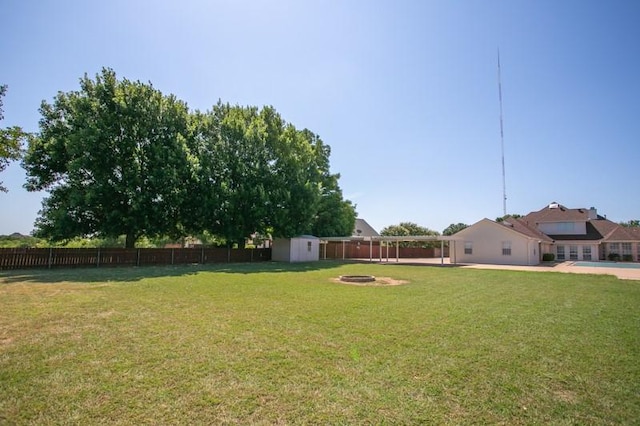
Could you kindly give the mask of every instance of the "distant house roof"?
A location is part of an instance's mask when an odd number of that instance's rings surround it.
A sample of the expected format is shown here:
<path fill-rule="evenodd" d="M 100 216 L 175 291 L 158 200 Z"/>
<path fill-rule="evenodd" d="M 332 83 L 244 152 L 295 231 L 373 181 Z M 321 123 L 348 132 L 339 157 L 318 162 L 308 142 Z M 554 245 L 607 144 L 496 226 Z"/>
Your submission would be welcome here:
<path fill-rule="evenodd" d="M 640 228 L 627 228 L 598 215 L 595 208 L 568 208 L 554 201 L 542 209 L 518 218 L 507 218 L 501 223 L 505 226 L 510 226 L 516 231 L 528 236 L 550 241 L 640 241 Z M 552 223 L 555 222 L 586 222 L 586 233 L 577 235 L 547 235 L 538 230 L 538 225 L 542 223 Z"/>
<path fill-rule="evenodd" d="M 355 237 L 366 237 L 379 236 L 379 233 L 372 227 L 363 219 L 357 218 L 355 222 L 354 228 L 352 236 Z"/>

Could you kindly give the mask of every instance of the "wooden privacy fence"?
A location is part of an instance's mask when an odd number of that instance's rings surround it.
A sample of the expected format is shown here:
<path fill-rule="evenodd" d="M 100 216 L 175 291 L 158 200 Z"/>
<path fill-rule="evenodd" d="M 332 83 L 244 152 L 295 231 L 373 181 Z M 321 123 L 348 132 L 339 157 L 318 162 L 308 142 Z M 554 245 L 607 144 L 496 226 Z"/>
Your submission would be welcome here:
<path fill-rule="evenodd" d="M 0 248 L 0 270 L 34 268 L 126 266 L 165 265 L 193 264 L 267 261 L 271 259 L 271 249 L 187 248 L 144 248 L 132 249 L 110 248 Z"/>
<path fill-rule="evenodd" d="M 368 242 L 364 242 L 360 243 L 353 241 L 343 243 L 339 241 L 328 241 L 326 248 L 326 259 L 338 259 L 367 258 L 371 257 L 376 258 L 380 257 L 384 258 L 388 256 L 391 258 L 396 258 L 396 248 L 395 244 L 388 246 L 381 246 L 378 241 L 374 241 L 371 246 L 371 254 L 370 251 L 370 246 Z M 409 247 L 399 247 L 398 257 L 403 258 L 439 258 L 442 254 L 439 247 L 433 248 Z M 444 246 L 444 257 L 449 257 L 449 246 Z M 321 258 L 325 253 L 321 249 Z"/>

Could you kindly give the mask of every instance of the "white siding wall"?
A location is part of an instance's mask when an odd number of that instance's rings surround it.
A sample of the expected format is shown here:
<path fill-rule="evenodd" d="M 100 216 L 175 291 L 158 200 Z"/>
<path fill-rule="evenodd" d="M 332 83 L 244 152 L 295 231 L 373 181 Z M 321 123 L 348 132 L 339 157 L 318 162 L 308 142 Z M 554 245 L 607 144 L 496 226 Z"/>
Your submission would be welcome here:
<path fill-rule="evenodd" d="M 479 222 L 455 235 L 460 238 L 455 245 L 455 261 L 461 263 L 479 263 L 525 265 L 534 265 L 539 264 L 540 255 L 537 241 L 530 239 L 499 224 L 487 220 Z M 502 255 L 503 241 L 511 241 L 511 255 Z M 472 242 L 472 254 L 465 254 L 465 242 Z"/>
<path fill-rule="evenodd" d="M 291 262 L 302 262 L 315 261 L 319 260 L 319 239 L 313 238 L 300 237 L 291 239 Z"/>

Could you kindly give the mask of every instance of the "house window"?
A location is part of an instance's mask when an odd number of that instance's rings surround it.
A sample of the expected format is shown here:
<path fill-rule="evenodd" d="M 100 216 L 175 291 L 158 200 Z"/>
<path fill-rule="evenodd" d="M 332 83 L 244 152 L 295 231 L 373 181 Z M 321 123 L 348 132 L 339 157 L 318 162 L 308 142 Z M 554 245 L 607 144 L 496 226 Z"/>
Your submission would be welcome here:
<path fill-rule="evenodd" d="M 465 242 L 464 245 L 464 254 L 473 254 L 473 246 L 472 242 Z"/>
<path fill-rule="evenodd" d="M 560 233 L 564 234 L 569 233 L 573 233 L 575 229 L 575 223 L 573 222 L 560 222 L 556 224 L 557 228 L 557 232 Z"/>
<path fill-rule="evenodd" d="M 312 243 L 313 242 L 309 241 L 308 240 L 307 245 L 308 252 L 311 252 L 312 250 Z"/>
<path fill-rule="evenodd" d="M 632 254 L 632 244 L 630 243 L 622 243 L 622 255 L 624 256 L 626 255 L 631 256 Z"/>
<path fill-rule="evenodd" d="M 570 260 L 578 260 L 578 246 L 576 245 L 570 245 L 570 250 L 569 248 L 570 254 Z"/>
<path fill-rule="evenodd" d="M 558 246 L 557 247 L 557 259 L 560 260 L 565 260 L 565 246 L 561 245 L 560 245 Z"/>
<path fill-rule="evenodd" d="M 502 255 L 505 256 L 510 256 L 511 254 L 511 242 L 509 241 L 503 241 L 502 244 Z"/>
<path fill-rule="evenodd" d="M 586 246 L 582 246 L 582 256 L 583 260 L 590 260 L 592 259 L 591 250 L 591 246 L 585 245 Z"/>
<path fill-rule="evenodd" d="M 619 243 L 610 243 L 609 246 L 609 252 L 610 254 L 613 253 L 619 254 L 620 252 Z"/>

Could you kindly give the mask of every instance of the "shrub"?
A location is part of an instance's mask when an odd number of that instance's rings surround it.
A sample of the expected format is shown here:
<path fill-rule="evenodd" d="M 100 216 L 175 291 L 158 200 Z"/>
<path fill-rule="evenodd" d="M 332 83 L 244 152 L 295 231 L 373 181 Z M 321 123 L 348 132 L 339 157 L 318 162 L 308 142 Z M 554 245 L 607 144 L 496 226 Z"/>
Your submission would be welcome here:
<path fill-rule="evenodd" d="M 622 256 L 622 260 L 626 262 L 630 262 L 633 261 L 633 258 L 631 254 L 625 254 Z"/>
<path fill-rule="evenodd" d="M 620 254 L 618 253 L 609 253 L 608 257 L 607 255 L 608 260 L 613 261 L 619 261 L 620 259 Z"/>
<path fill-rule="evenodd" d="M 546 262 L 550 262 L 555 260 L 555 256 L 554 253 L 544 253 L 542 257 L 542 260 Z"/>

